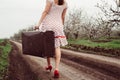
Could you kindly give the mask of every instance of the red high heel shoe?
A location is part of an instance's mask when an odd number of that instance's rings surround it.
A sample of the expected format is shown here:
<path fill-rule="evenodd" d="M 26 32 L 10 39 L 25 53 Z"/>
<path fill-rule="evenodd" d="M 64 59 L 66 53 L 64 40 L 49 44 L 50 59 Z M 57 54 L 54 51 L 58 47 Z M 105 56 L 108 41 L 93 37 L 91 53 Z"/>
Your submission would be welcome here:
<path fill-rule="evenodd" d="M 51 73 L 52 68 L 51 64 L 50 66 L 46 67 L 46 70 L 50 70 Z"/>
<path fill-rule="evenodd" d="M 56 70 L 54 72 L 54 78 L 59 78 L 59 72 L 60 71 Z"/>

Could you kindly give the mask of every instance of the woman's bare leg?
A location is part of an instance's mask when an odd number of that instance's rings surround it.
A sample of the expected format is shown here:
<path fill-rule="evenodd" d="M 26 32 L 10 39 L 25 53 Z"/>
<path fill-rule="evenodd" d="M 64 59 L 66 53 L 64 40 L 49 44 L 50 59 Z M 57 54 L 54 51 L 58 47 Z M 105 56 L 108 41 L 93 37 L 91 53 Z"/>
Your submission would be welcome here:
<path fill-rule="evenodd" d="M 59 70 L 59 65 L 61 57 L 61 52 L 60 47 L 56 47 L 58 48 L 55 48 L 55 70 Z"/>
<path fill-rule="evenodd" d="M 61 52 L 60 47 L 56 47 L 58 48 L 55 48 L 55 70 L 58 70 L 59 69 L 59 65 L 61 57 Z M 51 64 L 50 57 L 47 57 L 47 63 L 49 67 Z"/>
<path fill-rule="evenodd" d="M 51 57 L 47 57 L 47 63 L 49 67 L 51 65 L 50 58 Z"/>

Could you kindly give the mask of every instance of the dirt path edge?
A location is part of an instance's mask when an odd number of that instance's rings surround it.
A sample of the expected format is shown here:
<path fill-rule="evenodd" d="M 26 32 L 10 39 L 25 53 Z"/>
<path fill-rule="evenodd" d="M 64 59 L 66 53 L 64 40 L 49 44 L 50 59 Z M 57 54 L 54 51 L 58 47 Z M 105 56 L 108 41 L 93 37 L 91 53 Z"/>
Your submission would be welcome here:
<path fill-rule="evenodd" d="M 32 72 L 30 67 L 28 63 L 27 63 L 25 59 L 20 52 L 20 51 L 18 47 L 15 43 L 11 42 L 12 45 L 12 49 L 10 53 L 9 54 L 9 59 L 8 74 L 8 80 L 38 80 L 37 76 L 33 73 L 35 72 Z"/>

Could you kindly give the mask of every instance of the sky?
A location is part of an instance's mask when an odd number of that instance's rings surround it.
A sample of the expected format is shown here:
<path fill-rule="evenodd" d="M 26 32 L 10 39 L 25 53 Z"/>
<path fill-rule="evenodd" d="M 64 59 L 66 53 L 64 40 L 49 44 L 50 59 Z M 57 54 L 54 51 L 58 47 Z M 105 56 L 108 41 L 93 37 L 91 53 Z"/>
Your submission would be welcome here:
<path fill-rule="evenodd" d="M 32 25 L 33 25 L 37 24 L 41 16 L 41 14 L 44 9 L 46 0 L 0 0 L 0 38 L 9 38 L 9 37 L 14 35 L 14 33 L 17 33 L 20 29 L 24 29 L 31 26 Z M 70 10 L 80 8 L 84 13 L 85 14 L 88 16 L 96 16 L 99 11 L 99 9 L 94 6 L 98 3 L 100 3 L 100 0 L 66 0 L 68 4 L 68 14 Z M 113 0 L 106 0 L 111 4 L 113 4 Z"/>

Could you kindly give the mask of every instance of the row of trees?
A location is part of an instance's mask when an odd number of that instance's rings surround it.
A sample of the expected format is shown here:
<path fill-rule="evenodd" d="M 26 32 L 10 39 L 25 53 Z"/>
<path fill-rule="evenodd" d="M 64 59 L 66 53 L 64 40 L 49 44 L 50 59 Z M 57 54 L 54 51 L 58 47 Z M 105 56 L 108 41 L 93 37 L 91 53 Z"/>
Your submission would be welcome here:
<path fill-rule="evenodd" d="M 117 5 L 117 1 L 113 2 L 116 4 L 113 8 L 113 6 L 108 4 L 108 3 L 104 1 L 106 0 L 101 0 L 101 5 L 100 3 L 95 6 L 100 9 L 102 14 L 102 16 L 100 15 L 99 14 L 97 19 L 92 18 L 90 19 L 87 18 L 87 20 L 88 21 L 84 20 L 83 22 L 83 19 L 86 19 L 82 14 L 82 10 L 80 9 L 75 10 L 71 12 L 70 11 L 66 18 L 65 27 L 64 26 L 65 30 L 65 33 L 67 37 L 68 38 L 72 38 L 77 39 L 83 37 L 85 37 L 91 39 L 97 39 L 103 37 L 111 37 L 114 33 L 114 36 L 119 36 L 120 38 L 120 4 L 118 7 Z M 21 40 L 21 35 L 22 31 L 33 31 L 33 27 L 34 25 L 32 26 L 27 29 L 23 29 L 19 31 L 20 32 L 13 34 L 15 35 L 10 38 L 16 40 Z"/>
<path fill-rule="evenodd" d="M 82 23 L 83 19 L 82 15 L 82 11 L 80 10 L 73 11 L 73 13 L 71 12 L 69 13 L 68 18 L 66 22 L 65 29 L 66 34 L 68 38 L 74 38 L 76 39 L 82 37 L 86 37 L 92 39 L 94 39 L 104 37 L 111 37 L 113 33 L 115 37 L 115 35 L 116 33 L 116 36 L 120 36 L 120 5 L 118 6 L 117 7 L 117 1 L 114 1 L 114 2 L 116 5 L 114 7 L 111 5 L 110 5 L 106 2 L 104 1 L 106 0 L 101 0 L 101 5 L 100 3 L 95 6 L 98 8 L 99 8 L 102 14 L 103 15 L 98 15 L 98 18 L 96 19 L 91 18 L 89 21 L 87 18 L 88 21 L 84 23 Z M 93 21 L 94 19 L 94 23 Z"/>
<path fill-rule="evenodd" d="M 25 29 L 23 29 L 19 30 L 19 32 L 14 34 L 14 35 L 10 37 L 10 39 L 18 41 L 21 41 L 22 36 L 22 32 L 33 31 L 34 30 L 33 27 L 35 25 L 31 25 L 31 26 Z"/>

